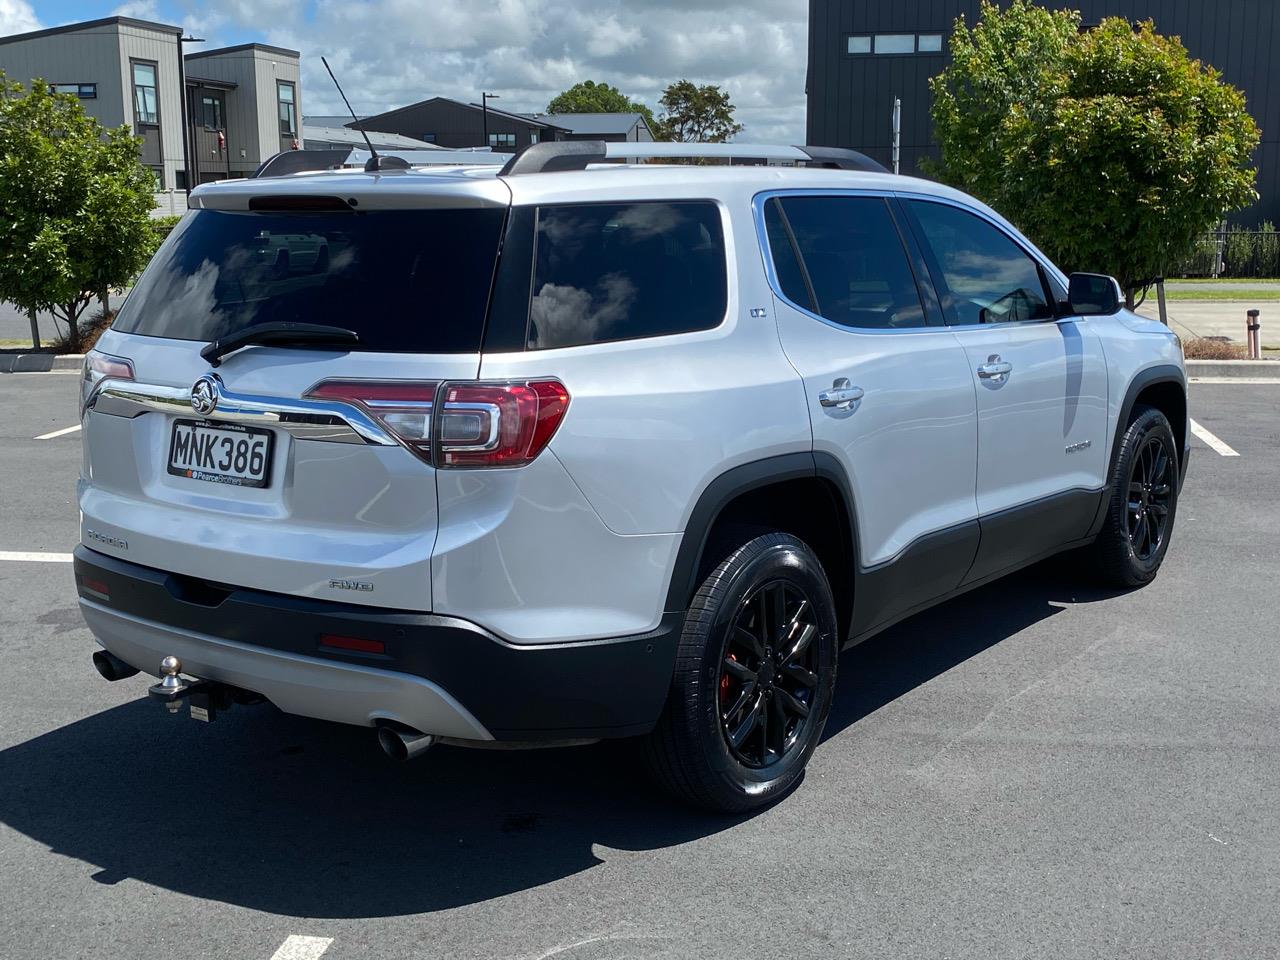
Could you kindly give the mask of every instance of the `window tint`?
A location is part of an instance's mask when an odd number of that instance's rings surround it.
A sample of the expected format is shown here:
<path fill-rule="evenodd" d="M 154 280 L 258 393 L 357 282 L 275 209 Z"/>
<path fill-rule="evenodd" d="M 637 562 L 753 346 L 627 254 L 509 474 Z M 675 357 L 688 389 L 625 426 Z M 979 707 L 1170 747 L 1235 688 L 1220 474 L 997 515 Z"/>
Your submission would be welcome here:
<path fill-rule="evenodd" d="M 908 205 L 917 219 L 925 241 L 931 249 L 945 289 L 941 291 L 949 323 L 961 325 L 1046 319 L 1053 316 L 1037 264 L 1008 236 L 979 217 L 948 205 L 923 201 L 909 201 Z"/>
<path fill-rule="evenodd" d="M 722 322 L 728 301 L 725 253 L 719 210 L 707 201 L 545 206 L 538 209 L 528 343 L 529 348 L 550 348 L 696 331 L 715 327 Z"/>
<path fill-rule="evenodd" d="M 781 207 L 797 243 L 816 301 L 815 312 L 835 323 L 850 327 L 874 329 L 897 329 L 924 326 L 924 316 L 915 281 L 900 236 L 884 199 L 871 197 L 789 197 L 781 200 Z M 784 286 L 784 294 L 802 306 L 806 299 L 794 299 Z"/>
<path fill-rule="evenodd" d="M 774 268 L 781 291 L 791 301 L 810 310 L 815 310 L 791 237 L 782 215 L 780 201 L 774 197 L 765 206 L 765 224 Z"/>
<path fill-rule="evenodd" d="M 122 332 L 206 342 L 264 322 L 283 321 L 329 324 L 356 330 L 363 350 L 432 353 L 478 352 L 505 210 L 499 209 L 281 213 L 199 210 L 188 215 L 149 264 L 113 326 Z"/>

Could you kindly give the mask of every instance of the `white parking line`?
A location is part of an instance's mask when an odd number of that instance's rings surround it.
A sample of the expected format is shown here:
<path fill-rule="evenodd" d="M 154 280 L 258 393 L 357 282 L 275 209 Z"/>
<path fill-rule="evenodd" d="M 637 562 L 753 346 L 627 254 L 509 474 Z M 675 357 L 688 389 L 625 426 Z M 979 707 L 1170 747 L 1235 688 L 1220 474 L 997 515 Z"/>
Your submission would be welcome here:
<path fill-rule="evenodd" d="M 58 430 L 35 437 L 34 440 L 47 440 L 56 438 L 71 433 L 81 430 L 81 424 L 76 425 Z"/>
<path fill-rule="evenodd" d="M 272 956 L 271 960 L 318 960 L 333 942 L 333 938 L 294 935 L 290 935 Z"/>
<path fill-rule="evenodd" d="M 70 563 L 73 559 L 73 555 L 69 553 L 35 552 L 9 551 L 0 551 L 0 561 L 29 562 Z"/>
<path fill-rule="evenodd" d="M 1193 419 L 1189 421 L 1191 432 L 1221 456 L 1228 457 L 1239 457 L 1238 452 Z"/>

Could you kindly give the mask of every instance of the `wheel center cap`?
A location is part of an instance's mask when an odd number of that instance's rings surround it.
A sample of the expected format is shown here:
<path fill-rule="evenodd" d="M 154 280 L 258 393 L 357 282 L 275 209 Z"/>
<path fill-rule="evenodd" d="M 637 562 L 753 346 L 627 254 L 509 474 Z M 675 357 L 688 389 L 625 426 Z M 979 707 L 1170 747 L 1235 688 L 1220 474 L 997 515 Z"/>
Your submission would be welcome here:
<path fill-rule="evenodd" d="M 764 686 L 768 686 L 772 685 L 775 675 L 775 671 L 774 666 L 771 660 L 766 658 L 762 663 L 758 673 L 759 682 Z"/>

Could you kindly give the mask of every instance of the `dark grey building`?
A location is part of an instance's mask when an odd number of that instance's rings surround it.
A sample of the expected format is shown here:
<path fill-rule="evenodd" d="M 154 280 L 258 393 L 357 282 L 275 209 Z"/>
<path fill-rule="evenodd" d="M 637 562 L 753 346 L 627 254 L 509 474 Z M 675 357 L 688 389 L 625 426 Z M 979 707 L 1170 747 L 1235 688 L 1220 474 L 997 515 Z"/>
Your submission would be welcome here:
<path fill-rule="evenodd" d="M 489 105 L 486 112 L 480 104 L 471 104 L 442 97 L 436 97 L 362 119 L 365 129 L 397 134 L 440 146 L 452 148 L 480 147 L 485 144 L 487 131 L 488 146 L 498 152 L 514 152 L 537 142 L 562 139 L 569 131 L 548 119 L 507 112 Z M 344 125 L 351 127 L 355 125 L 349 121 Z"/>
<path fill-rule="evenodd" d="M 948 44 L 955 20 L 962 13 L 970 26 L 977 20 L 980 0 L 810 0 L 807 94 L 807 143 L 860 149 L 888 165 L 892 146 L 891 121 L 894 98 L 901 98 L 900 171 L 916 174 L 920 157 L 938 154 L 931 132 L 929 80 L 948 64 Z M 1272 52 L 1280 49 L 1280 2 L 1260 0 L 1040 0 L 1046 7 L 1079 9 L 1086 25 L 1111 15 L 1136 21 L 1151 18 L 1161 34 L 1180 36 L 1191 55 L 1219 69 L 1226 80 L 1246 92 L 1249 109 L 1264 133 L 1257 155 L 1259 204 L 1232 219 L 1249 224 L 1265 219 L 1280 223 L 1280 68 L 1271 69 Z"/>

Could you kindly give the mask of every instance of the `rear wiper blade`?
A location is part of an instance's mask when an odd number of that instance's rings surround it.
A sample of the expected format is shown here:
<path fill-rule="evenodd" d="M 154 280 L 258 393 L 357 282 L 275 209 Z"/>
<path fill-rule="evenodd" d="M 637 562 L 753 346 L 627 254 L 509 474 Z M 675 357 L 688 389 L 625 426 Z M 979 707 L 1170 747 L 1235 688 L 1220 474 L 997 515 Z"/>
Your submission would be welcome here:
<path fill-rule="evenodd" d="M 246 346 L 255 345 L 347 345 L 359 343 L 359 336 L 355 331 L 335 326 L 290 322 L 270 322 L 246 328 L 227 337 L 215 340 L 201 349 L 200 355 L 214 367 L 219 366 L 223 357 Z"/>

